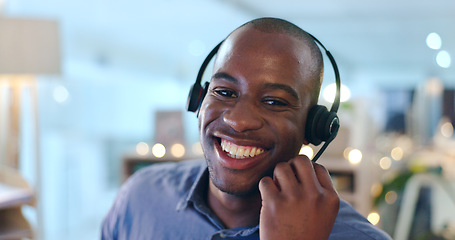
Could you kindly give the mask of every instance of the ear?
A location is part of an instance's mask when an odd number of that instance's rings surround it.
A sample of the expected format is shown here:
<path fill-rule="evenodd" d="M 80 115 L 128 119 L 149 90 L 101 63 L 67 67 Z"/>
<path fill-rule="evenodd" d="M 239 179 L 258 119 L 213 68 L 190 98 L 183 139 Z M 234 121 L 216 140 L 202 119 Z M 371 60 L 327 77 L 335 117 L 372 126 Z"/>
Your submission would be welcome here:
<path fill-rule="evenodd" d="M 305 122 L 304 130 L 302 138 L 302 144 L 305 145 L 309 145 L 310 143 L 307 138 L 307 133 L 304 131 L 308 130 L 306 128 L 306 124 Z"/>
<path fill-rule="evenodd" d="M 307 124 L 308 126 L 308 120 L 309 122 L 308 116 L 310 112 L 311 108 L 312 109 L 310 106 L 310 111 L 309 109 L 305 117 L 306 118 L 303 126 L 304 131 L 303 133 L 302 144 L 304 145 L 308 145 L 310 144 L 310 140 L 309 142 L 307 135 L 308 137 L 308 133 L 305 131 L 308 131 Z"/>

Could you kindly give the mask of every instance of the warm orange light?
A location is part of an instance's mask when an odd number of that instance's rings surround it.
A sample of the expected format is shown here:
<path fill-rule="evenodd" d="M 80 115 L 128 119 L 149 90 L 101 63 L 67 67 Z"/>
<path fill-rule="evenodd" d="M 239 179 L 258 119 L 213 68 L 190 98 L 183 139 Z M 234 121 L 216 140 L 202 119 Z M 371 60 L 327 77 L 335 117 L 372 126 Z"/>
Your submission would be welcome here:
<path fill-rule="evenodd" d="M 391 154 L 392 158 L 397 161 L 400 161 L 403 157 L 404 153 L 402 148 L 398 147 L 396 147 L 392 149 Z"/>
<path fill-rule="evenodd" d="M 380 159 L 379 164 L 381 168 L 381 169 L 385 170 L 390 169 L 390 168 L 392 164 L 392 160 L 388 157 L 384 157 Z"/>
<path fill-rule="evenodd" d="M 171 154 L 175 157 L 180 158 L 184 156 L 185 152 L 185 147 L 181 144 L 177 143 L 173 145 L 172 144 L 171 150 Z"/>

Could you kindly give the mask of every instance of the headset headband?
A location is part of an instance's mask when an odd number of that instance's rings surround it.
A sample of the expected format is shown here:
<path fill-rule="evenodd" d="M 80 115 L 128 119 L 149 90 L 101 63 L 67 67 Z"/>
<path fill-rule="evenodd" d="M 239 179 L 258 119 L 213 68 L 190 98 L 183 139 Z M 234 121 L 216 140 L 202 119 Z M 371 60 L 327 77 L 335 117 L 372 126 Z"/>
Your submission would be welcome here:
<path fill-rule="evenodd" d="M 340 104 L 340 92 L 341 84 L 339 70 L 335 60 L 331 53 L 327 49 L 318 39 L 311 34 L 307 33 L 325 52 L 331 63 L 334 73 L 336 85 L 336 93 L 330 112 L 337 112 Z M 196 82 L 194 83 L 201 85 L 202 78 L 206 68 L 210 62 L 211 60 L 218 51 L 224 40 L 223 40 L 214 47 L 204 60 L 199 70 L 197 75 Z"/>

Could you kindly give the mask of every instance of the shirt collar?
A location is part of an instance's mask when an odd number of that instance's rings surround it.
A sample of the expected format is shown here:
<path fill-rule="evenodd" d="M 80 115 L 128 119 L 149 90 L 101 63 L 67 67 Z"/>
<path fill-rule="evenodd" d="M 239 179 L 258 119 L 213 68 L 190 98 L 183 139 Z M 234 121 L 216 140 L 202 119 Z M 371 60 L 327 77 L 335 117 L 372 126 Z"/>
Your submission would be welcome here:
<path fill-rule="evenodd" d="M 199 172 L 196 177 L 193 183 L 184 195 L 177 205 L 176 210 L 179 211 L 186 209 L 188 207 L 189 203 L 198 204 L 205 203 L 205 194 L 207 190 L 208 186 L 208 170 L 206 164 L 201 164 L 201 166 Z"/>
<path fill-rule="evenodd" d="M 208 188 L 209 176 L 208 170 L 206 165 L 204 163 L 204 167 L 201 168 L 195 179 L 193 183 L 186 194 L 182 198 L 179 202 L 176 208 L 177 211 L 183 211 L 191 206 L 194 210 L 198 212 L 204 216 L 215 226 L 219 229 L 224 229 L 225 227 L 220 220 L 208 206 L 206 201 Z"/>
<path fill-rule="evenodd" d="M 200 170 L 196 176 L 192 185 L 187 185 L 191 187 L 189 187 L 186 194 L 184 194 L 182 198 L 177 205 L 176 211 L 182 211 L 190 207 L 190 204 L 197 211 L 202 214 L 206 216 L 217 228 L 222 231 L 218 232 L 226 237 L 247 236 L 253 234 L 258 234 L 259 226 L 253 227 L 248 227 L 232 229 L 225 229 L 225 227 L 218 218 L 209 208 L 206 203 L 206 198 L 208 189 L 209 175 L 208 169 L 206 164 L 201 164 Z M 255 240 L 259 237 L 254 237 Z"/>

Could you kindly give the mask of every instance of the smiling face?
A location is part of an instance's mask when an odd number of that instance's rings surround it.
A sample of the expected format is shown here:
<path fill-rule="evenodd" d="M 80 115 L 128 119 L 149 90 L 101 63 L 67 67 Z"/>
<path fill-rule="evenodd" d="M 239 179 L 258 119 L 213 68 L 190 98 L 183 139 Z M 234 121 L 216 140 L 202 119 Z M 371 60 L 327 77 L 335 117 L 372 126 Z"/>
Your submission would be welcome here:
<path fill-rule="evenodd" d="M 297 155 L 304 140 L 304 136 L 306 116 L 311 103 L 311 90 L 315 84 L 314 77 L 310 70 L 311 57 L 310 48 L 301 40 L 283 33 L 265 32 L 246 26 L 233 32 L 223 44 L 218 52 L 208 92 L 202 103 L 199 118 L 200 138 L 209 169 L 211 183 L 222 191 L 236 195 L 246 195 L 258 192 L 258 183 L 261 178 L 272 173 L 275 166 L 278 162 L 287 161 Z"/>

